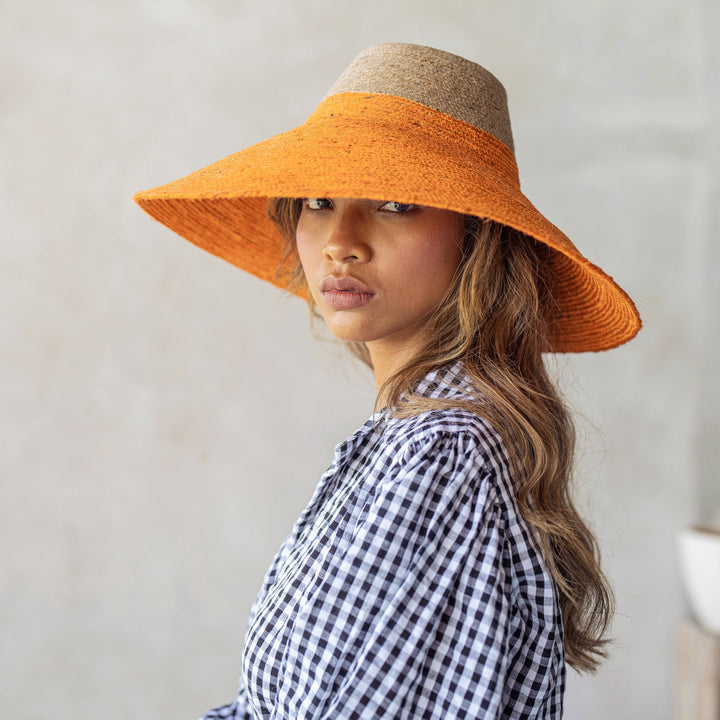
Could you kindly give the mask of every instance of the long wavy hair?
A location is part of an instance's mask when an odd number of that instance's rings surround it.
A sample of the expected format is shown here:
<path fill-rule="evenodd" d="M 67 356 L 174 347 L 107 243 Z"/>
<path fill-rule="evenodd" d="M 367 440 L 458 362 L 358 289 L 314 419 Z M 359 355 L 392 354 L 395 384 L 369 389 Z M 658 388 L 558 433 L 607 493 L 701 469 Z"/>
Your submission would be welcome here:
<path fill-rule="evenodd" d="M 459 360 L 477 392 L 475 399 L 460 404 L 488 420 L 500 434 L 508 451 L 520 512 L 533 530 L 559 589 L 567 662 L 579 672 L 595 671 L 607 654 L 607 636 L 615 606 L 612 590 L 601 568 L 597 541 L 575 507 L 572 497 L 575 439 L 574 423 L 546 369 L 542 354 L 550 348 L 549 331 L 554 314 L 550 248 L 508 227 L 472 216 L 466 216 L 460 267 L 443 301 L 425 320 L 424 340 L 410 363 L 392 376 L 381 389 L 389 410 L 396 416 L 408 416 L 449 403 L 416 395 L 413 388 L 428 372 Z M 285 255 L 279 271 L 292 291 L 304 290 L 312 311 L 317 315 L 295 247 L 295 233 L 303 202 L 297 199 L 276 198 L 269 200 L 268 213 L 283 235 Z M 372 368 L 368 349 L 362 344 L 351 343 L 351 350 Z"/>

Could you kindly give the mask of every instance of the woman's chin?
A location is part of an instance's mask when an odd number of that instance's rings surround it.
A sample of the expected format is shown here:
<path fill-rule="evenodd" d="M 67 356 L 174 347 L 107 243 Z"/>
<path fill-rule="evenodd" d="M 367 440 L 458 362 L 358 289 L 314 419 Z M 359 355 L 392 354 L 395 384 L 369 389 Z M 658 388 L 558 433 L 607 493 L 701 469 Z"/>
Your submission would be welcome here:
<path fill-rule="evenodd" d="M 371 335 L 351 329 L 343 328 L 334 328 L 328 325 L 328 329 L 335 339 L 349 343 L 363 343 L 372 342 L 373 338 Z"/>

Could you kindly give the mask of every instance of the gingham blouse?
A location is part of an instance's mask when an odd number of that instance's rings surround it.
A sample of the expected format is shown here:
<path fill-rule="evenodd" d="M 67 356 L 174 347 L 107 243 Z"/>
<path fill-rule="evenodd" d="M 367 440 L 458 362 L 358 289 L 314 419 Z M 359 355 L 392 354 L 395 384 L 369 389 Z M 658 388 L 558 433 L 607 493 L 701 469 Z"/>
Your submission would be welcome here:
<path fill-rule="evenodd" d="M 382 410 L 336 448 L 333 463 L 322 477 L 311 500 L 274 559 L 252 610 L 242 658 L 242 675 L 236 701 L 205 714 L 205 720 L 220 718 L 283 720 L 420 720 L 561 718 L 565 676 L 562 624 L 556 587 L 517 508 L 505 451 L 497 433 L 481 418 L 463 409 L 427 411 L 410 419 L 393 419 Z M 467 383 L 459 366 L 429 375 L 418 390 L 429 397 L 454 398 L 466 395 Z"/>

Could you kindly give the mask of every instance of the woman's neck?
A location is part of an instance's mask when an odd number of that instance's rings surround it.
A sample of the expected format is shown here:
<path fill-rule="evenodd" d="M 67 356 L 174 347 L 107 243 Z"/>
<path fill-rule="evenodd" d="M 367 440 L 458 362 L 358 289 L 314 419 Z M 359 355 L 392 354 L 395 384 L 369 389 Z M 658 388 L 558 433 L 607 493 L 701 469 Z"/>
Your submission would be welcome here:
<path fill-rule="evenodd" d="M 379 347 L 373 343 L 367 343 L 368 349 L 372 363 L 376 386 L 376 397 L 375 408 L 382 408 L 388 403 L 384 386 L 394 375 L 409 363 L 414 354 L 414 346 L 404 345 L 400 347 L 386 346 Z"/>

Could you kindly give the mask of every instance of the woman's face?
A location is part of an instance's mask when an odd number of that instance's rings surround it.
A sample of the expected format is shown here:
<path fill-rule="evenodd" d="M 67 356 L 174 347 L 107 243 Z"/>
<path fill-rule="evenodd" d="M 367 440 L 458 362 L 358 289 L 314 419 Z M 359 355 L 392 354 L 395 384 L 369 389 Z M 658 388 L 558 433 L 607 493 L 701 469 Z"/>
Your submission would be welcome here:
<path fill-rule="evenodd" d="M 297 248 L 311 294 L 331 332 L 342 340 L 366 343 L 372 355 L 374 350 L 401 351 L 411 347 L 417 336 L 424 318 L 438 306 L 451 282 L 460 260 L 464 223 L 462 215 L 447 210 L 383 201 L 334 198 L 309 198 L 304 200 L 296 232 Z"/>

